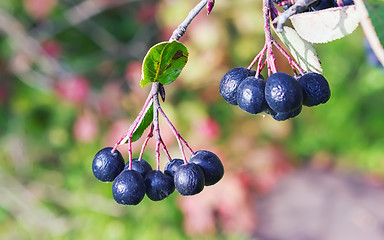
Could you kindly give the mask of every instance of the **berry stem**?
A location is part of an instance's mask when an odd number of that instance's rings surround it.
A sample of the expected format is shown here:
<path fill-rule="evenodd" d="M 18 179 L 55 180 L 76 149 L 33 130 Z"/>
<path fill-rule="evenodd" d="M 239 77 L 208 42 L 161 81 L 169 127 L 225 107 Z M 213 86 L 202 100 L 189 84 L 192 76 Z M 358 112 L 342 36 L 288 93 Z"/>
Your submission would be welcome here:
<path fill-rule="evenodd" d="M 255 76 L 258 77 L 261 71 L 265 65 L 266 62 L 265 61 L 263 65 L 262 62 L 264 58 L 263 56 L 264 56 L 266 49 L 266 43 L 263 48 L 259 54 L 262 53 L 261 57 L 259 59 L 256 72 Z"/>
<path fill-rule="evenodd" d="M 169 153 L 167 149 L 165 144 L 161 138 L 161 144 L 163 148 L 163 149 L 167 156 L 170 162 L 171 160 L 172 162 L 172 158 Z"/>
<path fill-rule="evenodd" d="M 290 65 L 294 72 L 295 72 L 295 68 L 296 69 L 301 73 L 299 74 L 304 74 L 305 72 L 289 55 L 274 39 L 273 42 L 273 43 L 276 47 L 287 59 Z"/>
<path fill-rule="evenodd" d="M 128 139 L 128 151 L 129 161 L 128 159 L 129 165 L 129 170 L 132 170 L 132 143 L 131 139 L 132 140 L 130 136 Z"/>
<path fill-rule="evenodd" d="M 174 126 L 168 118 L 164 112 L 160 107 L 159 110 L 159 111 L 166 121 L 170 127 L 176 138 L 178 142 L 179 148 L 182 154 L 183 158 L 186 163 L 188 162 L 186 157 L 184 149 L 182 143 L 183 142 L 189 150 L 193 152 L 192 150 L 186 142 L 181 136 Z"/>
<path fill-rule="evenodd" d="M 270 75 L 270 72 L 275 73 L 277 72 L 276 63 L 273 52 L 272 45 L 273 38 L 272 37 L 270 25 L 270 12 L 271 0 L 263 0 L 263 11 L 264 23 L 265 37 L 266 51 L 266 55 L 268 71 L 268 75 Z"/>
<path fill-rule="evenodd" d="M 156 145 L 156 158 L 157 170 L 161 169 L 160 168 L 160 146 L 161 140 L 159 122 L 159 112 L 160 106 L 159 99 L 159 95 L 158 93 L 160 84 L 158 82 L 154 82 L 152 86 L 152 89 L 157 89 L 155 94 L 153 96 L 153 121 L 155 133 Z"/>
<path fill-rule="evenodd" d="M 140 161 L 141 160 L 145 149 L 148 143 L 149 139 L 153 137 L 153 134 L 154 126 L 152 122 L 151 127 L 149 133 L 144 142 L 142 146 L 141 152 L 140 153 L 138 161 L 139 160 Z"/>
<path fill-rule="evenodd" d="M 259 52 L 248 67 L 248 69 L 251 69 L 257 61 L 257 60 L 261 61 L 258 59 L 263 59 L 263 55 L 265 54 L 266 45 L 264 45 L 263 49 Z"/>
<path fill-rule="evenodd" d="M 152 90 L 151 92 L 148 96 L 143 106 L 143 107 L 138 115 L 131 125 L 128 130 L 115 144 L 111 152 L 114 152 L 121 143 L 127 136 L 131 139 L 134 132 L 134 131 L 141 122 L 149 109 L 148 107 L 152 100 L 152 94 L 153 96 Z"/>

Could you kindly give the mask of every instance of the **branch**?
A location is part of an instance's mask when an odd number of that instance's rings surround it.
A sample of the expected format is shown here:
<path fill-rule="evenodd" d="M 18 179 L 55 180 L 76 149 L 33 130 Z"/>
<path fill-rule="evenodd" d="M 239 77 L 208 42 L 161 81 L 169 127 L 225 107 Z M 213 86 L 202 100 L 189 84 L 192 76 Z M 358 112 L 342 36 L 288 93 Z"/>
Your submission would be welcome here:
<path fill-rule="evenodd" d="M 362 27 L 366 37 L 373 51 L 382 65 L 384 66 L 384 50 L 377 35 L 370 19 L 369 16 L 368 12 L 362 0 L 354 0 L 355 2 L 356 8 L 360 16 L 360 23 Z"/>
<path fill-rule="evenodd" d="M 203 0 L 195 6 L 189 13 L 187 17 L 174 31 L 169 41 L 178 40 L 185 34 L 187 28 L 191 22 L 208 2 L 208 0 Z"/>

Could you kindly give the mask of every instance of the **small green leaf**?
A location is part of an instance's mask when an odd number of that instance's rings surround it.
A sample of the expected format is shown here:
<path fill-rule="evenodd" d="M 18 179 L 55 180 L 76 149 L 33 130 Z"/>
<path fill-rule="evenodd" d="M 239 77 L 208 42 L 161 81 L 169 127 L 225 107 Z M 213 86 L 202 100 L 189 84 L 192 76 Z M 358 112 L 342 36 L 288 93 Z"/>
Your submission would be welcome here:
<path fill-rule="evenodd" d="M 132 136 L 132 138 L 131 142 L 133 142 L 137 141 L 141 137 L 143 133 L 153 121 L 153 104 L 151 104 L 146 112 L 146 113 L 142 121 L 139 125 L 135 130 Z M 126 136 L 120 143 L 120 145 L 124 144 L 128 142 L 129 136 Z"/>
<path fill-rule="evenodd" d="M 179 75 L 186 64 L 188 59 L 188 51 L 186 47 L 181 43 L 177 41 L 173 41 L 171 42 L 164 42 L 157 44 L 150 49 L 144 59 L 142 67 L 142 75 L 140 85 L 144 87 L 151 82 L 158 82 L 164 85 L 169 84 L 176 80 Z"/>
<path fill-rule="evenodd" d="M 322 73 L 321 63 L 315 50 L 311 43 L 308 42 L 301 38 L 294 29 L 290 28 L 291 27 L 284 26 L 283 31 L 277 34 L 282 41 L 286 46 L 291 54 L 299 65 L 302 68 L 306 71 L 313 72 Z"/>

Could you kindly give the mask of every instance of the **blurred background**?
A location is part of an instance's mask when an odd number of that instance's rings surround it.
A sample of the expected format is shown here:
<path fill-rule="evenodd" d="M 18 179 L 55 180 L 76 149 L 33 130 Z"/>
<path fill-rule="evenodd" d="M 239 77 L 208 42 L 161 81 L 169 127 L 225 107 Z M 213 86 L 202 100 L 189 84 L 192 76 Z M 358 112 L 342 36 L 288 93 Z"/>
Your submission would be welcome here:
<path fill-rule="evenodd" d="M 360 27 L 348 37 L 316 47 L 333 95 L 327 104 L 311 108 L 304 107 L 302 113 L 292 120 L 277 123 L 269 116 L 248 114 L 224 102 L 217 89 L 224 73 L 235 67 L 247 67 L 264 45 L 264 35 L 260 0 L 218 0 L 213 11 L 208 17 L 204 11 L 194 20 L 181 40 L 189 49 L 189 60 L 178 80 L 165 88 L 168 97 L 162 106 L 181 134 L 194 150 L 205 149 L 215 152 L 223 161 L 226 171 L 223 180 L 194 197 L 181 197 L 177 192 L 161 202 L 153 202 L 146 198 L 137 206 L 122 206 L 114 202 L 110 185 L 94 179 L 91 168 L 93 156 L 101 148 L 113 145 L 126 131 L 141 109 L 150 88 L 139 87 L 142 60 L 151 45 L 167 40 L 197 2 L 188 0 L 83 0 L 14 0 L 0 2 L 0 239 L 109 239 L 225 239 L 302 240 L 384 239 L 383 177 L 384 171 L 384 72 L 366 51 L 364 36 Z M 173 157 L 181 157 L 175 140 L 167 125 L 161 122 L 162 136 Z M 151 140 L 143 158 L 155 167 L 154 144 Z M 279 71 L 291 73 L 287 61 L 277 53 L 277 66 Z M 134 143 L 134 156 L 138 155 L 143 139 Z M 127 157 L 126 145 L 118 148 Z M 162 154 L 161 168 L 168 159 Z"/>

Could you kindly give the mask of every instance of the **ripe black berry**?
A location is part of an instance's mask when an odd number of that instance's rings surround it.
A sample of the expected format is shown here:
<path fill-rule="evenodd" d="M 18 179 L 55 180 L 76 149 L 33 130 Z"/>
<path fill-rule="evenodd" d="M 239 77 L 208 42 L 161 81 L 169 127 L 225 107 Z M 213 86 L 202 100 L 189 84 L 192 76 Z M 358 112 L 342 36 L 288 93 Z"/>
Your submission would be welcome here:
<path fill-rule="evenodd" d="M 343 6 L 354 5 L 354 1 L 352 0 L 343 0 Z M 338 0 L 334 0 L 335 7 L 336 5 L 337 7 L 337 2 L 336 1 Z"/>
<path fill-rule="evenodd" d="M 146 190 L 145 186 L 144 179 L 141 174 L 134 170 L 124 170 L 117 176 L 113 182 L 112 189 L 113 197 L 116 202 L 120 204 L 129 205 L 136 205 L 141 202 L 141 201 L 145 195 Z"/>
<path fill-rule="evenodd" d="M 118 150 L 116 150 L 112 153 L 112 147 L 107 147 L 97 152 L 93 160 L 92 164 L 92 168 L 94 176 L 99 180 L 105 182 L 109 182 L 113 181 L 120 172 L 123 171 L 124 167 L 124 160 L 121 154 Z"/>
<path fill-rule="evenodd" d="M 231 69 L 230 71 L 225 74 L 220 83 L 219 90 L 221 95 L 224 99 L 224 100 L 233 105 L 237 105 L 237 96 L 236 92 L 239 85 L 246 77 L 250 76 L 255 75 L 256 72 L 243 67 L 239 67 L 237 68 Z"/>
<path fill-rule="evenodd" d="M 199 193 L 203 190 L 205 183 L 205 179 L 203 171 L 199 166 L 193 163 L 189 163 L 181 165 L 176 169 L 174 177 L 174 184 L 177 191 L 182 195 L 194 195 Z"/>
<path fill-rule="evenodd" d="M 146 193 L 149 198 L 154 201 L 158 201 L 162 200 L 167 197 L 172 193 L 173 193 L 175 189 L 173 177 L 166 175 L 160 171 L 158 170 L 151 170 L 146 174 L 145 181 L 144 179 L 146 189 Z"/>
<path fill-rule="evenodd" d="M 330 96 L 330 90 L 329 85 L 326 79 L 320 74 L 312 72 L 305 74 L 298 79 L 300 85 L 302 89 L 303 95 L 303 105 L 309 106 L 313 106 L 318 105 L 322 103 L 326 103 L 329 100 Z"/>
<path fill-rule="evenodd" d="M 202 150 L 195 152 L 191 157 L 189 161 L 191 163 L 193 163 L 199 166 L 202 170 L 204 174 L 205 180 L 205 185 L 207 186 L 212 185 L 216 183 L 223 177 L 224 173 L 224 168 L 219 158 L 213 153 L 208 151 Z"/>
<path fill-rule="evenodd" d="M 294 77 L 282 72 L 278 72 L 270 75 L 266 82 L 265 91 L 265 97 L 268 104 L 271 109 L 276 112 L 289 112 L 298 109 L 302 103 L 303 96 L 302 94 L 302 90 L 299 84 Z"/>
<path fill-rule="evenodd" d="M 164 173 L 169 176 L 174 177 L 175 172 L 177 168 L 178 167 L 183 164 L 184 164 L 184 160 L 175 158 L 176 159 L 172 159 L 172 161 L 168 161 L 164 169 Z"/>
<path fill-rule="evenodd" d="M 268 107 L 267 103 L 265 99 L 265 81 L 261 79 L 257 79 L 251 76 L 252 77 L 248 77 L 241 82 L 237 90 L 237 102 L 239 107 L 243 110 L 254 115 L 263 111 Z"/>
<path fill-rule="evenodd" d="M 279 121 L 283 121 L 296 116 L 301 113 L 302 108 L 301 104 L 300 107 L 297 109 L 293 110 L 289 112 L 274 112 L 274 111 L 270 109 L 266 112 L 269 114 L 276 120 Z"/>
<path fill-rule="evenodd" d="M 152 168 L 150 164 L 146 161 L 143 159 L 142 158 L 139 162 L 139 159 L 135 158 L 136 159 L 132 159 L 132 170 L 134 170 L 138 172 L 144 177 L 145 177 L 146 173 L 152 170 Z M 124 168 L 124 170 L 129 170 L 129 162 L 127 162 Z"/>
<path fill-rule="evenodd" d="M 316 11 L 317 11 L 333 7 L 337 6 L 334 4 L 334 0 L 318 0 L 318 1 L 311 5 L 311 10 Z"/>

